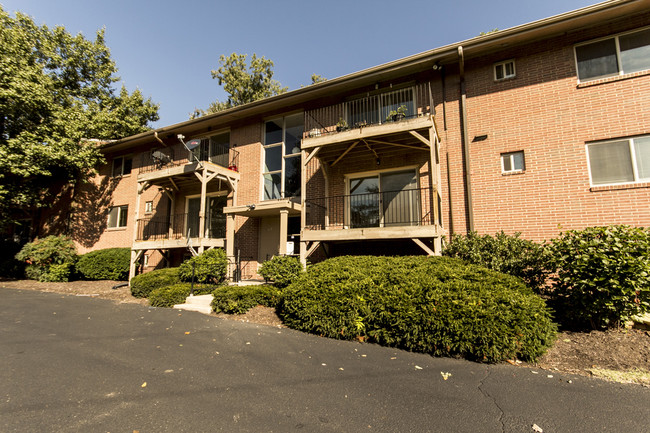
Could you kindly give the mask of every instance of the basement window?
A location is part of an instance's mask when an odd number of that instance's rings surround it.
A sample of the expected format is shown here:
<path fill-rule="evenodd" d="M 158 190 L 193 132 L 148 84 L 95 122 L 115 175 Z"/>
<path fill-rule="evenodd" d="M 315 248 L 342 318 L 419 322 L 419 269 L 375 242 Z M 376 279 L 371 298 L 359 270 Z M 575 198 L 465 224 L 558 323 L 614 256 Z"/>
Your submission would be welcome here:
<path fill-rule="evenodd" d="M 515 62 L 513 59 L 501 62 L 494 64 L 494 77 L 495 81 L 499 81 L 507 79 L 514 78 L 516 74 L 515 71 Z"/>

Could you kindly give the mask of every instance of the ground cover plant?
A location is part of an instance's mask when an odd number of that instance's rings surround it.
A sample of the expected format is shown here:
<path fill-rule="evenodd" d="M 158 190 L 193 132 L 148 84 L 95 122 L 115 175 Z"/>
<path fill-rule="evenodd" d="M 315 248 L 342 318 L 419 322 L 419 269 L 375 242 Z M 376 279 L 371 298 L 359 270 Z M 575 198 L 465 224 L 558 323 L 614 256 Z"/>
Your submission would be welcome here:
<path fill-rule="evenodd" d="M 213 295 L 212 308 L 216 313 L 237 314 L 243 314 L 252 308 L 261 305 L 268 307 L 276 307 L 280 299 L 281 293 L 279 289 L 270 285 L 251 285 L 247 286 L 225 285 L 215 289 L 212 293 Z"/>
<path fill-rule="evenodd" d="M 650 312 L 650 230 L 622 225 L 604 227 L 591 227 L 580 230 L 570 230 L 563 233 L 559 238 L 552 240 L 551 249 L 557 273 L 553 278 L 552 300 L 563 324 L 580 328 L 597 328 L 618 327 L 624 321 L 633 316 Z"/>
<path fill-rule="evenodd" d="M 131 252 L 130 248 L 112 248 L 93 251 L 80 256 L 75 266 L 76 272 L 82 279 L 93 280 L 113 280 L 120 281 L 128 279 Z"/>
<path fill-rule="evenodd" d="M 68 281 L 77 258 L 76 248 L 73 241 L 70 238 L 63 236 L 50 236 L 25 244 L 22 248 L 16 255 L 16 259 L 26 263 L 25 274 L 27 278 L 37 280 L 43 282 L 63 282 Z"/>
<path fill-rule="evenodd" d="M 362 339 L 388 346 L 440 356 L 460 356 L 477 361 L 494 362 L 516 357 L 525 360 L 535 360 L 552 344 L 557 331 L 545 302 L 518 278 L 466 263 L 460 260 L 446 257 L 356 257 L 348 256 L 330 259 L 312 266 L 291 285 L 283 290 L 278 312 L 286 325 L 296 329 L 332 338 L 345 339 Z"/>

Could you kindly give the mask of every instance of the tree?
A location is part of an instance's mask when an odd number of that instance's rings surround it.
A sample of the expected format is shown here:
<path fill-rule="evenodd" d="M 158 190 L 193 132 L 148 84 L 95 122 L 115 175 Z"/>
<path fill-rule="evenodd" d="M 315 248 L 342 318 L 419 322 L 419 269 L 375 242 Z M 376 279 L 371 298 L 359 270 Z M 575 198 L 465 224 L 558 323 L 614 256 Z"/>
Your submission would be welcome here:
<path fill-rule="evenodd" d="M 316 74 L 312 74 L 311 77 L 311 81 L 310 85 L 311 85 L 327 81 L 327 78 L 323 77 L 320 75 Z M 307 87 L 305 85 L 301 85 L 301 89 L 303 87 Z"/>
<path fill-rule="evenodd" d="M 147 99 L 137 90 L 130 94 L 123 86 L 118 92 L 113 85 L 120 79 L 116 75 L 117 69 L 104 40 L 104 30 L 99 30 L 94 41 L 85 39 L 82 34 L 72 35 L 62 27 L 37 26 L 30 17 L 19 13 L 13 18 L 0 7 L 0 119 L 0 226 L 12 221 L 18 210 L 28 211 L 48 205 L 61 186 L 89 176 L 102 158 L 96 142 L 88 139 L 110 140 L 146 131 L 148 122 L 158 120 L 158 105 Z"/>
<path fill-rule="evenodd" d="M 208 114 L 214 113 L 258 100 L 285 93 L 288 89 L 272 78 L 274 74 L 273 69 L 274 64 L 271 60 L 253 54 L 250 60 L 250 64 L 247 63 L 247 54 L 241 54 L 233 53 L 229 56 L 221 55 L 219 61 L 221 65 L 217 70 L 211 70 L 212 78 L 217 79 L 219 84 L 229 95 L 226 101 L 217 100 L 209 105 L 207 110 L 196 109 L 190 117 L 195 118 Z"/>

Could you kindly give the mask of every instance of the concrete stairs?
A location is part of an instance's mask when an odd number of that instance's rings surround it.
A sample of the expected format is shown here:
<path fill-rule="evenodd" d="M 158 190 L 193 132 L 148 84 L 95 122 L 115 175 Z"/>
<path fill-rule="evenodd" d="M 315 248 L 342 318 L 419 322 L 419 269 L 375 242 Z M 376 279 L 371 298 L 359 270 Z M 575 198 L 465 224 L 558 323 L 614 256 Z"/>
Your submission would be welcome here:
<path fill-rule="evenodd" d="M 189 311 L 194 311 L 199 312 L 205 314 L 212 314 L 211 302 L 213 298 L 212 294 L 208 294 L 206 295 L 192 295 L 187 298 L 185 304 L 180 304 L 174 305 L 174 309 Z"/>

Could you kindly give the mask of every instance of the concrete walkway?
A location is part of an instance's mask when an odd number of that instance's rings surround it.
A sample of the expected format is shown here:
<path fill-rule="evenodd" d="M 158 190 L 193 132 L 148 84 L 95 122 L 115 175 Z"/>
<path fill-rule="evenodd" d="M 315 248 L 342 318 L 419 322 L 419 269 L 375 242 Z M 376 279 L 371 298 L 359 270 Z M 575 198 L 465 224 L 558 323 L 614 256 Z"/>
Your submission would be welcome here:
<path fill-rule="evenodd" d="M 50 293 L 0 289 L 0 423 L 2 432 L 294 432 L 584 432 L 646 432 L 650 423 L 650 389 L 507 365 L 485 365 L 400 351 L 368 344 L 331 340 L 290 330 L 219 319 L 201 314 Z"/>

